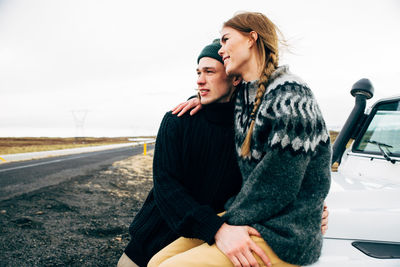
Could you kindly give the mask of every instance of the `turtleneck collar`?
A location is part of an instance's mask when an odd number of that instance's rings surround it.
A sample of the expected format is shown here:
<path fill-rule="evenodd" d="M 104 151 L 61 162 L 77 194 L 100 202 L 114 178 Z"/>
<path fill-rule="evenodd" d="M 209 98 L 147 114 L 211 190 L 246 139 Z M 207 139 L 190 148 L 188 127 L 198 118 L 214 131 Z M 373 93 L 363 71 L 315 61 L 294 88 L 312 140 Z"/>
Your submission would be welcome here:
<path fill-rule="evenodd" d="M 231 102 L 223 103 L 213 103 L 206 105 L 203 106 L 203 111 L 207 120 L 212 123 L 216 124 L 227 125 L 233 125 L 233 121 L 234 115 L 233 116 L 234 109 L 234 105 L 233 101 L 229 101 Z"/>
<path fill-rule="evenodd" d="M 247 96 L 248 101 L 247 99 L 248 104 L 253 103 L 255 103 L 254 102 L 258 88 L 258 80 L 254 80 L 254 81 L 247 82 L 243 82 L 243 89 L 245 90 L 248 97 Z"/>
<path fill-rule="evenodd" d="M 250 103 L 254 103 L 258 88 L 258 81 L 260 80 L 255 80 L 251 81 L 243 81 L 242 83 L 243 89 L 247 91 L 248 97 L 248 102 Z M 279 66 L 271 75 L 269 79 L 269 83 L 275 80 L 279 77 L 287 73 L 289 73 L 289 67 L 286 65 L 282 65 L 284 66 Z"/>

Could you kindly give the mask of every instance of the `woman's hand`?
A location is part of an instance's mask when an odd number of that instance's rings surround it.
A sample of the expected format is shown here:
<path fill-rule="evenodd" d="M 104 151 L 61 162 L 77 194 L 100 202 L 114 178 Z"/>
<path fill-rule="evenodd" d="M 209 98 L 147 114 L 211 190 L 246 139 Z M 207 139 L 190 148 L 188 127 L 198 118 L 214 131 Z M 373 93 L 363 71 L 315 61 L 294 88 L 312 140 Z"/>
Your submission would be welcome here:
<path fill-rule="evenodd" d="M 260 236 L 259 232 L 255 229 L 249 226 L 235 226 L 224 223 L 215 235 L 216 245 L 230 260 L 234 265 L 236 267 L 258 267 L 259 265 L 256 260 L 252 252 L 256 253 L 267 266 L 271 266 L 270 261 L 266 254 L 250 237 L 250 235 Z"/>
<path fill-rule="evenodd" d="M 187 101 L 180 104 L 174 108 L 172 110 L 172 114 L 179 114 L 176 116 L 180 117 L 181 116 L 189 110 L 192 109 L 190 112 L 190 115 L 193 115 L 197 113 L 202 107 L 202 106 L 199 99 L 197 98 L 192 98 Z"/>
<path fill-rule="evenodd" d="M 323 236 L 326 232 L 328 228 L 328 218 L 329 214 L 328 209 L 326 204 L 324 202 L 324 207 L 322 215 L 321 228 L 321 229 Z"/>

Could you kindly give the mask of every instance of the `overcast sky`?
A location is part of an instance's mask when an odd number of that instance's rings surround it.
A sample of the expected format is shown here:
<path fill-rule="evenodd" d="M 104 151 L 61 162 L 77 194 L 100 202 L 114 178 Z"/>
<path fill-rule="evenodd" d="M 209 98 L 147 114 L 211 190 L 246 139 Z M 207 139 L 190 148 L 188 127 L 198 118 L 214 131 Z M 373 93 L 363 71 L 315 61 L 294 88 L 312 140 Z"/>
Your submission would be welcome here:
<path fill-rule="evenodd" d="M 156 133 L 164 113 L 194 93 L 196 86 L 196 58 L 203 47 L 219 36 L 222 23 L 239 11 L 258 11 L 267 15 L 280 29 L 288 42 L 290 51 L 285 50 L 281 56 L 281 64 L 288 64 L 293 72 L 299 75 L 309 84 L 315 95 L 329 127 L 342 126 L 355 103 L 349 92 L 352 85 L 361 78 L 370 78 L 375 88 L 375 95 L 368 105 L 380 98 L 400 94 L 398 82 L 400 75 L 400 0 L 321 0 L 207 1 L 150 1 L 112 0 L 106 1 L 68 0 L 0 0 L 0 136 L 128 136 Z M 72 113 L 77 114 L 78 119 L 85 116 L 83 127 L 78 127 Z"/>

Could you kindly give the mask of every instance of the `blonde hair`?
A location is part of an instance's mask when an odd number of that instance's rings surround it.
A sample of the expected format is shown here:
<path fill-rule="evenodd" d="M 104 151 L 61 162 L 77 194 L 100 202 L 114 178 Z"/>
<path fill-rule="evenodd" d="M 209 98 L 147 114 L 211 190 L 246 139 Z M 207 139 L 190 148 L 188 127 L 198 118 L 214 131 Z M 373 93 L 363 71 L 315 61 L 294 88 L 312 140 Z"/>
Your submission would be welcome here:
<path fill-rule="evenodd" d="M 245 157 L 250 155 L 251 138 L 255 122 L 256 113 L 262 101 L 271 74 L 275 71 L 278 66 L 279 57 L 278 54 L 278 45 L 279 41 L 278 34 L 280 32 L 276 25 L 269 20 L 264 14 L 256 12 L 245 12 L 237 14 L 223 24 L 223 27 L 230 27 L 248 36 L 253 31 L 257 33 L 258 37 L 256 41 L 257 49 L 260 56 L 260 61 L 262 69 L 261 75 L 258 82 L 258 89 L 257 91 L 253 109 L 250 116 L 251 118 L 251 123 L 246 135 L 246 137 L 241 147 L 241 156 Z"/>

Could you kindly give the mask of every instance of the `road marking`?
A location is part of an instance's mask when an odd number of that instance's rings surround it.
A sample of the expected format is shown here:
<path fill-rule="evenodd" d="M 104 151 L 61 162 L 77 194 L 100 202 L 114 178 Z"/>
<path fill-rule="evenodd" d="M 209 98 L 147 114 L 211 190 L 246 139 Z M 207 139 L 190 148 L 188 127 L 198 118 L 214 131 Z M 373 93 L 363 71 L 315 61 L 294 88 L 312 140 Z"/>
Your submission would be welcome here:
<path fill-rule="evenodd" d="M 109 150 L 114 150 L 112 149 L 105 151 L 89 153 L 90 154 L 79 156 L 69 158 L 61 159 L 60 159 L 49 161 L 38 163 L 31 164 L 22 166 L 15 167 L 4 169 L 0 169 L 0 173 L 3 172 L 20 169 L 32 167 L 43 165 L 45 165 L 58 162 L 75 159 L 86 157 L 93 155 L 94 153 L 98 154 L 102 154 L 110 152 L 111 151 Z"/>
<path fill-rule="evenodd" d="M 38 166 L 43 165 L 49 164 L 57 162 L 59 162 L 72 159 L 80 158 L 81 157 L 76 157 L 74 158 L 61 159 L 55 160 L 44 162 L 32 164 L 21 166 L 9 168 L 0 170 L 0 173 L 12 170 L 21 169 L 25 168 Z M 84 156 L 80 156 L 82 157 Z"/>

